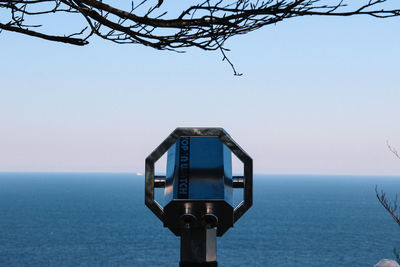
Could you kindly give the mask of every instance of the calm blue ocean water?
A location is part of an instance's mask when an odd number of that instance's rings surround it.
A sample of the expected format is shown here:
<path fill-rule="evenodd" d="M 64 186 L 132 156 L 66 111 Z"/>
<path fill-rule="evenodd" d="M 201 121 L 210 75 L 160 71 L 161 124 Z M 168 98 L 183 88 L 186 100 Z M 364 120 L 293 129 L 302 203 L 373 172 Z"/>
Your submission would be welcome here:
<path fill-rule="evenodd" d="M 179 239 L 162 226 L 161 222 L 144 206 L 144 177 L 126 174 L 22 174 L 0 173 L 0 266 L 178 266 L 179 256 Z M 218 261 L 221 266 L 372 266 L 383 258 L 393 258 L 392 252 L 394 247 L 400 247 L 400 229 L 378 203 L 374 191 L 376 184 L 393 196 L 400 191 L 400 177 L 313 176 L 297 176 L 269 175 L 255 177 L 254 205 L 228 233 L 218 240 Z"/>

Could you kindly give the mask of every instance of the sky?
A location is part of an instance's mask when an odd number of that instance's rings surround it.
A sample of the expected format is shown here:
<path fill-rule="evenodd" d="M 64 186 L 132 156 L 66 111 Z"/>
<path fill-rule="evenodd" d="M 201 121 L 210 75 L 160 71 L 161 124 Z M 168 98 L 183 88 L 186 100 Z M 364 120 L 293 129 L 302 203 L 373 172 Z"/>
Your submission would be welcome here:
<path fill-rule="evenodd" d="M 119 45 L 94 38 L 89 46 L 79 47 L 51 42 L 6 32 L 0 33 L 0 172 L 143 172 L 145 158 L 177 127 L 223 127 L 253 159 L 255 173 L 271 174 L 400 175 L 400 161 L 387 149 L 386 140 L 400 151 L 400 70 L 399 33 L 400 19 L 379 19 L 367 17 L 333 18 L 305 17 L 285 21 L 242 36 L 232 38 L 225 45 L 232 50 L 228 54 L 236 69 L 244 75 L 237 78 L 218 52 L 205 52 L 198 49 L 189 49 L 183 54 L 156 50 L 138 45 Z"/>

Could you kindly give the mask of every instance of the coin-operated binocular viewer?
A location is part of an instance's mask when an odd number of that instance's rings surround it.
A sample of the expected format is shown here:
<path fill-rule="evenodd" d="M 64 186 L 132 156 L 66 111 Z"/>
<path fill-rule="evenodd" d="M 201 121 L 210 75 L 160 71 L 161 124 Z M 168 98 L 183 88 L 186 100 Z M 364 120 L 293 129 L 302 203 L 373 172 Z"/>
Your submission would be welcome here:
<path fill-rule="evenodd" d="M 234 141 L 222 128 L 177 128 L 146 158 L 145 189 L 145 203 L 160 220 L 177 236 L 181 236 L 181 247 L 180 266 L 217 266 L 216 251 L 216 237 L 224 234 L 252 205 L 252 160 Z M 167 151 L 167 163 L 166 176 L 154 176 L 154 164 Z M 232 152 L 244 164 L 243 176 L 232 176 Z M 243 188 L 243 200 L 237 207 L 233 206 L 233 188 Z M 164 207 L 154 200 L 154 187 L 164 189 Z"/>

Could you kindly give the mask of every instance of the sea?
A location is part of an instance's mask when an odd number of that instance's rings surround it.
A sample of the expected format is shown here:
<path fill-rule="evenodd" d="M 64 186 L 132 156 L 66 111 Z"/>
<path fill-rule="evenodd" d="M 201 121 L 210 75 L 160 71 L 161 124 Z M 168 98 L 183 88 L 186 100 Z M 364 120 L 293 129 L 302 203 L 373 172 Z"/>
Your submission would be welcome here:
<path fill-rule="evenodd" d="M 180 239 L 173 235 L 144 204 L 144 176 L 131 174 L 91 173 L 0 173 L 0 266 L 179 266 Z M 281 175 L 254 175 L 254 206 L 217 242 L 217 259 L 220 266 L 342 266 L 361 267 L 372 266 L 384 258 L 394 258 L 393 249 L 400 246 L 400 228 L 379 203 L 375 194 L 375 187 L 386 192 L 388 197 L 393 199 L 400 190 L 400 177 L 368 176 Z M 241 202 L 242 193 L 240 188 L 235 191 L 235 203 Z"/>

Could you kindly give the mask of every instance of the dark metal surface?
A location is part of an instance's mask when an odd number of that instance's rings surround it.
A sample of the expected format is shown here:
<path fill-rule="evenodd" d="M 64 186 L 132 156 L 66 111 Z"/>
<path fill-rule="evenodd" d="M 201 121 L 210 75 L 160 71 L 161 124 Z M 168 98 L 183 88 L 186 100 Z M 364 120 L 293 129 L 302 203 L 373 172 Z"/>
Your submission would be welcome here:
<path fill-rule="evenodd" d="M 208 229 L 206 228 L 184 228 L 181 235 L 181 262 L 203 263 L 204 262 L 216 262 L 217 257 L 216 252 L 216 227 Z"/>
<path fill-rule="evenodd" d="M 200 263 L 186 262 L 182 262 L 181 260 L 179 267 L 218 267 L 218 263 L 216 261 L 214 262 L 206 262 Z"/>
<path fill-rule="evenodd" d="M 244 188 L 244 177 L 242 176 L 233 176 L 232 179 L 232 187 L 235 188 Z"/>
<path fill-rule="evenodd" d="M 204 227 L 204 224 L 202 220 L 203 216 L 209 212 L 216 215 L 218 219 L 217 235 L 222 236 L 229 228 L 233 226 L 234 219 L 233 214 L 234 208 L 229 204 L 223 200 L 211 200 L 207 201 L 201 200 L 185 200 L 174 200 L 170 202 L 166 205 L 164 209 L 166 216 L 164 216 L 164 226 L 169 228 L 175 235 L 180 236 L 182 225 L 180 218 L 183 214 L 187 213 L 191 213 L 195 216 L 196 220 L 193 224 L 193 227 Z"/>
<path fill-rule="evenodd" d="M 164 176 L 154 176 L 154 187 L 157 188 L 165 188 L 166 184 L 166 177 Z"/>

